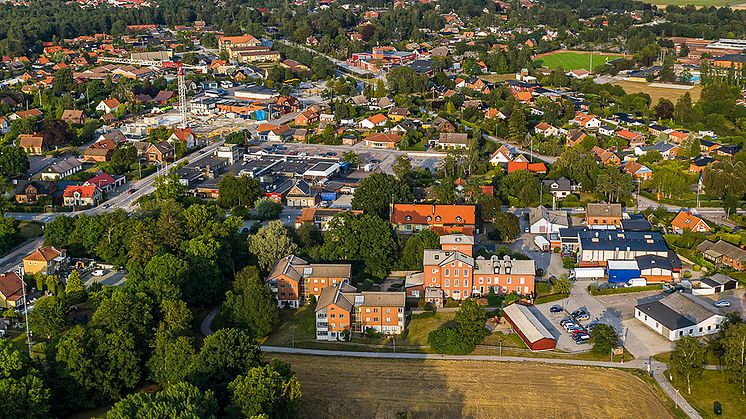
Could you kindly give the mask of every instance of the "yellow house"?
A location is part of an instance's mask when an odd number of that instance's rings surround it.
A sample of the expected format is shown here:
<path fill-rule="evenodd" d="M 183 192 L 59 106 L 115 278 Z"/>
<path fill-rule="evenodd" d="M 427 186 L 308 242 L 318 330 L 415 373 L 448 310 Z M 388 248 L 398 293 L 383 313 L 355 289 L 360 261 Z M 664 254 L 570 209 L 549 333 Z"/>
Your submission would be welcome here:
<path fill-rule="evenodd" d="M 408 117 L 408 109 L 405 107 L 393 107 L 388 113 L 388 118 L 393 122 L 398 122 Z"/>
<path fill-rule="evenodd" d="M 66 252 L 64 249 L 60 250 L 52 246 L 43 246 L 35 250 L 24 258 L 23 261 L 24 273 L 27 275 L 34 275 L 38 273 L 47 274 L 55 274 L 66 262 Z"/>

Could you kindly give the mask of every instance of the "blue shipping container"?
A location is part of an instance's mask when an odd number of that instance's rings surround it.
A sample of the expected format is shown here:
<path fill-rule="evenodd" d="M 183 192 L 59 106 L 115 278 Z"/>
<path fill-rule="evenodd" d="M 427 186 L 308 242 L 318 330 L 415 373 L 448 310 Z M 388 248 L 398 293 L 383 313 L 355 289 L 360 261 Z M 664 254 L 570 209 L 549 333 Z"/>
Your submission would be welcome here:
<path fill-rule="evenodd" d="M 336 192 L 322 192 L 321 195 L 321 200 L 324 201 L 334 201 L 336 198 Z"/>

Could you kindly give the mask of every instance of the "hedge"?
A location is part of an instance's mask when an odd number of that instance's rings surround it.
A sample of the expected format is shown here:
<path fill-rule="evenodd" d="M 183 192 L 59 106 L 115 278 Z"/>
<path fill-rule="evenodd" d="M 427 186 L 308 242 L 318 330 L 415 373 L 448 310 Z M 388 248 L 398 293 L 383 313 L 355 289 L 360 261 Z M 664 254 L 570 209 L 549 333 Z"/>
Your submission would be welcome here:
<path fill-rule="evenodd" d="M 589 292 L 594 296 L 601 295 L 609 295 L 630 293 L 646 291 L 655 290 L 661 290 L 662 286 L 659 284 L 654 284 L 652 285 L 633 287 L 613 288 L 599 289 L 590 285 L 588 287 Z"/>

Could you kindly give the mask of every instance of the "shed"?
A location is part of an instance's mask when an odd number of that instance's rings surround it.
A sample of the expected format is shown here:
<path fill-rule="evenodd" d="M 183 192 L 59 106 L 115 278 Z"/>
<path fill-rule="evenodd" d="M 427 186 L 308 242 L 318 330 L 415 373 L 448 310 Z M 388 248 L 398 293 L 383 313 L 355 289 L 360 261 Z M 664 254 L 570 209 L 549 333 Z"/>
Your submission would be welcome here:
<path fill-rule="evenodd" d="M 607 269 L 608 281 L 611 283 L 627 283 L 630 279 L 640 277 L 640 270 L 636 260 L 609 260 L 607 263 Z"/>
<path fill-rule="evenodd" d="M 555 349 L 557 340 L 542 323 L 538 317 L 526 306 L 514 303 L 504 308 L 503 313 L 505 318 L 511 326 L 514 331 L 518 334 L 526 345 L 533 351 Z"/>
<path fill-rule="evenodd" d="M 723 274 L 716 274 L 709 277 L 705 277 L 700 279 L 698 288 L 693 288 L 692 293 L 696 295 L 713 295 L 713 294 L 729 290 L 736 289 L 739 283 L 733 278 Z"/>

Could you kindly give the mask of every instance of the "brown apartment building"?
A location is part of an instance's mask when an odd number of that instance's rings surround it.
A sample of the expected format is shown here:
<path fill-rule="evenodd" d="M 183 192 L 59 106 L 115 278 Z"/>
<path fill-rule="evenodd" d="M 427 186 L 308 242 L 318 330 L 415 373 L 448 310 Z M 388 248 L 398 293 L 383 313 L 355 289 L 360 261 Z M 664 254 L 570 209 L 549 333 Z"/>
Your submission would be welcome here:
<path fill-rule="evenodd" d="M 325 287 L 342 283 L 349 283 L 351 272 L 351 264 L 319 264 L 309 263 L 293 254 L 279 260 L 271 270 L 267 280 L 278 301 L 278 305 L 297 308 L 308 302 L 313 295 L 317 300 Z"/>
<path fill-rule="evenodd" d="M 371 328 L 379 333 L 393 335 L 401 334 L 404 330 L 406 325 L 405 312 L 405 292 L 361 292 L 347 283 L 338 283 L 337 285 L 324 288 L 319 297 L 315 312 L 316 318 L 316 339 L 329 341 L 340 340 L 344 337 L 346 331 L 352 333 L 362 333 Z"/>

